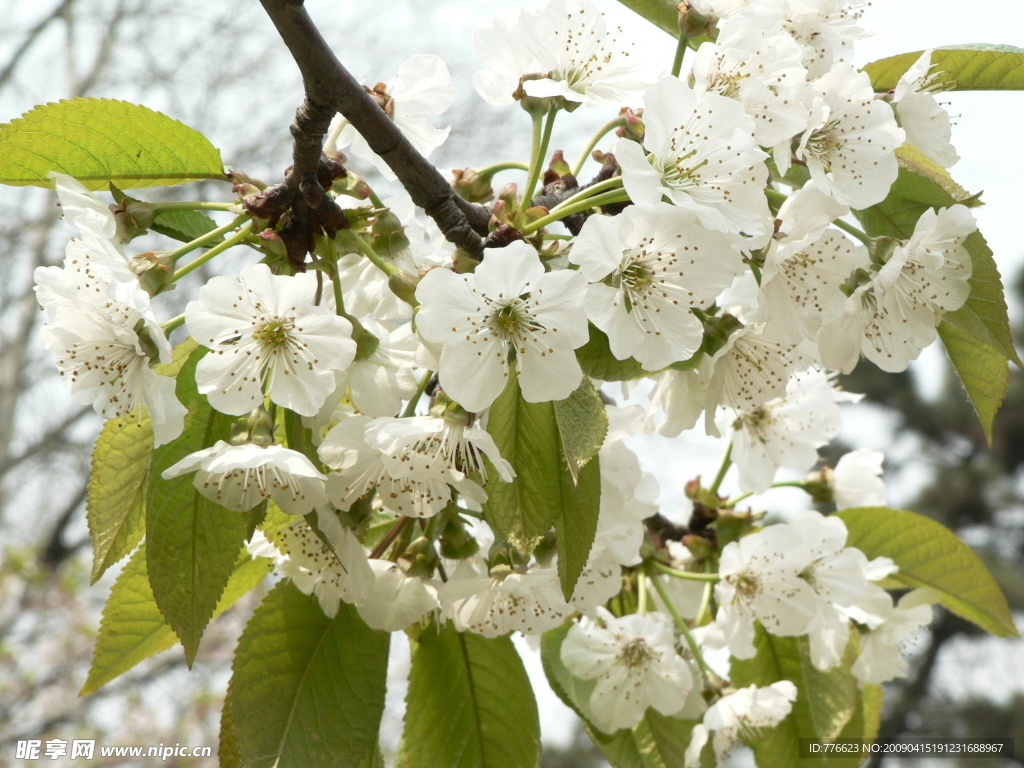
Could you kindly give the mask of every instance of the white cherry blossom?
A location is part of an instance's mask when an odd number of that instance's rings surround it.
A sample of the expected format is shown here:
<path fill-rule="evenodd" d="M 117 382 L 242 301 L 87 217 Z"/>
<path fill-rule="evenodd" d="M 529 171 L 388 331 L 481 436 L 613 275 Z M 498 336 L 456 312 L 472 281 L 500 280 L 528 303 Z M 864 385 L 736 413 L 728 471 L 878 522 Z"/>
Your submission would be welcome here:
<path fill-rule="evenodd" d="M 945 312 L 959 310 L 970 294 L 969 278 L 972 272 L 972 258 L 962 243 L 976 228 L 974 217 L 965 206 L 955 205 L 937 212 L 929 208 L 920 216 L 910 241 L 896 246 L 873 280 L 858 287 L 844 304 L 840 315 L 823 325 L 819 335 L 822 362 L 828 367 L 847 373 L 853 369 L 861 353 L 886 372 L 903 371 L 936 337 L 936 329 Z"/>
<path fill-rule="evenodd" d="M 739 252 L 727 236 L 701 227 L 694 212 L 661 203 L 652 207 L 632 206 L 616 217 L 594 216 L 588 219 L 568 255 L 590 282 L 584 307 L 590 320 L 608 335 L 610 349 L 617 359 L 635 358 L 648 370 L 659 370 L 675 362 L 689 359 L 701 345 L 704 330 L 702 322 L 693 314 L 692 308 L 707 308 L 742 269 Z"/>
<path fill-rule="evenodd" d="M 573 350 L 585 343 L 589 335 L 582 307 L 587 282 L 581 274 L 568 270 L 546 273 L 535 249 L 519 240 L 502 249 L 486 249 L 483 261 L 472 274 L 457 274 L 447 269 L 433 269 L 420 281 L 416 295 L 421 304 L 416 327 L 426 341 L 442 344 L 439 377 L 442 388 L 466 409 L 476 412 L 490 406 L 508 382 L 510 355 L 516 354 L 516 372 L 524 399 L 534 402 L 564 399 L 579 386 L 583 375 Z"/>
<path fill-rule="evenodd" d="M 477 51 L 487 68 L 477 73 L 473 80 L 479 94 L 489 102 L 498 105 L 511 103 L 520 84 L 527 95 L 535 97 L 561 97 L 569 102 L 583 103 L 589 106 L 619 106 L 638 103 L 642 91 L 651 82 L 644 59 L 634 43 L 622 40 L 622 30 L 609 31 L 603 14 L 590 0 L 551 0 L 542 10 L 523 11 L 517 16 L 500 19 L 478 30 L 475 37 Z"/>
<path fill-rule="evenodd" d="M 838 433 L 841 425 L 838 403 L 850 398 L 835 389 L 830 379 L 823 371 L 812 369 L 794 375 L 788 382 L 785 396 L 750 409 L 721 411 L 717 419 L 719 430 L 732 428 L 733 458 L 739 470 L 739 486 L 742 491 L 763 492 L 769 488 L 777 470 L 782 467 L 800 471 L 808 471 L 818 460 L 817 450 Z"/>
<path fill-rule="evenodd" d="M 374 575 L 373 587 L 366 598 L 356 606 L 360 616 L 371 628 L 390 632 L 403 631 L 431 611 L 441 608 L 436 596 L 437 586 L 414 576 L 407 576 L 398 565 L 390 561 L 371 559 L 369 563 Z"/>
<path fill-rule="evenodd" d="M 800 575 L 815 559 L 814 552 L 783 525 L 774 525 L 744 537 L 727 545 L 722 551 L 719 569 L 720 580 L 715 587 L 715 596 L 720 606 L 714 622 L 720 627 L 732 655 L 740 659 L 754 657 L 754 620 L 758 619 L 768 632 L 782 637 L 803 634 L 816 611 L 819 598 L 813 589 Z"/>
<path fill-rule="evenodd" d="M 512 570 L 507 565 L 498 565 L 489 569 L 489 573 L 482 573 L 467 560 L 463 560 L 446 583 L 439 588 L 438 597 L 443 607 L 442 616 L 452 620 L 457 630 L 473 632 L 491 638 L 518 631 L 528 635 L 540 634 L 559 625 L 570 611 L 562 595 L 557 573 L 554 568 L 535 566 L 525 573 Z"/>
<path fill-rule="evenodd" d="M 902 76 L 894 89 L 892 99 L 897 118 L 906 135 L 906 141 L 917 147 L 941 166 L 949 168 L 960 159 L 951 143 L 951 125 L 949 115 L 932 94 L 934 76 L 931 72 L 933 50 L 929 49 L 923 52 L 921 56 Z"/>
<path fill-rule="evenodd" d="M 853 40 L 871 35 L 857 25 L 862 11 L 851 7 L 849 0 L 755 0 L 746 12 L 763 29 L 784 31 L 804 47 L 804 62 L 810 78 L 818 78 L 828 72 L 835 62 L 848 59 L 852 55 Z"/>
<path fill-rule="evenodd" d="M 200 290 L 199 299 L 188 304 L 185 314 L 191 336 L 211 350 L 197 365 L 196 380 L 200 392 L 207 395 L 214 408 L 226 414 L 243 415 L 263 403 L 265 389 L 271 400 L 304 416 L 315 416 L 335 386 L 334 370 L 344 370 L 353 360 L 357 347 L 351 338 L 351 324 L 326 307 L 313 305 L 317 278 L 311 273 L 288 276 L 274 276 L 266 264 L 255 264 L 242 269 L 238 279 L 214 277 Z"/>
<path fill-rule="evenodd" d="M 278 536 L 288 558 L 279 567 L 304 594 L 314 594 L 325 614 L 333 619 L 342 601 L 352 604 L 364 603 L 373 591 L 374 573 L 369 564 L 366 551 L 352 530 L 342 525 L 333 512 L 319 512 L 317 519 L 318 527 L 329 543 L 330 548 L 318 537 L 304 520 L 298 520 L 291 526 L 281 531 Z"/>
<path fill-rule="evenodd" d="M 839 63 L 818 80 L 808 85 L 803 97 L 810 113 L 808 126 L 800 139 L 795 155 L 806 162 L 808 170 L 818 189 L 831 196 L 839 203 L 861 210 L 884 200 L 899 171 L 894 151 L 905 142 L 905 133 L 897 124 L 891 106 L 874 98 L 874 92 L 868 74 L 857 71 L 851 64 Z M 775 159 L 783 173 L 789 168 L 788 144 L 782 152 L 776 150 Z"/>
<path fill-rule="evenodd" d="M 590 697 L 588 715 L 596 727 L 609 733 L 636 725 L 650 707 L 666 715 L 673 715 L 681 710 L 693 685 L 693 676 L 687 663 L 676 651 L 672 624 L 668 617 L 659 613 L 616 617 L 603 608 L 598 608 L 596 620 L 584 617 L 571 627 L 561 646 L 561 659 L 570 673 L 583 680 L 597 680 Z"/>
<path fill-rule="evenodd" d="M 152 333 L 143 330 L 146 320 L 132 307 L 112 301 L 100 306 L 74 301 L 62 301 L 51 305 L 52 321 L 44 326 L 40 333 L 43 346 L 55 355 L 57 368 L 76 401 L 90 404 L 104 418 L 139 417 L 139 405 L 146 405 L 154 430 L 154 442 L 157 447 L 174 439 L 182 432 L 186 410 L 176 397 L 174 378 L 156 374 L 151 365 L 159 361 L 169 362 L 169 346 L 161 330 L 157 328 L 159 344 L 154 344 Z"/>
<path fill-rule="evenodd" d="M 415 148 L 426 158 L 447 139 L 451 128 L 437 128 L 433 123 L 436 117 L 451 107 L 455 99 L 455 91 L 450 73 L 442 58 L 433 55 L 417 54 L 402 63 L 394 80 L 383 89 L 383 94 L 374 89 L 377 98 L 385 102 L 385 111 Z M 369 161 L 386 179 L 393 180 L 397 178 L 386 162 L 371 149 L 363 136 L 348 123 L 338 136 L 338 146 L 349 148 L 352 154 Z"/>
<path fill-rule="evenodd" d="M 666 197 L 675 205 L 692 210 L 705 227 L 727 233 L 756 236 L 769 234 L 771 218 L 764 193 L 769 171 L 763 161 L 766 156 L 755 144 L 753 121 L 747 116 L 741 103 L 715 93 L 698 94 L 675 77 L 666 77 L 646 91 L 644 98 L 644 147 L 628 139 L 621 139 L 615 146 L 615 156 L 621 166 L 624 186 L 632 201 L 640 205 L 653 206 Z"/>
<path fill-rule="evenodd" d="M 838 461 L 829 478 L 829 485 L 832 489 L 837 510 L 855 507 L 886 506 L 885 486 L 881 477 L 884 454 L 878 451 L 866 449 L 860 449 L 844 454 Z"/>
<path fill-rule="evenodd" d="M 702 723 L 695 726 L 684 758 L 686 768 L 698 768 L 701 764 L 701 754 L 709 738 L 710 733 L 714 733 L 713 744 L 716 760 L 720 763 L 726 758 L 730 750 L 739 740 L 752 738 L 758 735 L 762 729 L 772 728 L 788 716 L 797 697 L 797 688 L 791 681 L 783 680 L 764 687 L 753 685 L 723 696 L 705 711 Z"/>
<path fill-rule="evenodd" d="M 806 125 L 808 112 L 801 99 L 806 80 L 806 70 L 801 62 L 803 50 L 790 36 L 781 34 L 769 35 L 750 18 L 737 16 L 722 25 L 716 42 L 703 44 L 696 53 L 692 70 L 694 90 L 698 93 L 710 92 L 738 100 L 754 122 L 754 138 L 760 146 L 771 147 L 800 133 Z"/>
<path fill-rule="evenodd" d="M 214 446 L 191 453 L 164 471 L 162 477 L 168 479 L 195 472 L 194 485 L 203 496 L 229 509 L 241 512 L 250 510 L 265 500 L 272 500 L 285 512 L 301 516 L 326 505 L 325 477 L 305 455 L 279 445 L 263 446 L 250 443 L 236 445 L 220 440 Z"/>

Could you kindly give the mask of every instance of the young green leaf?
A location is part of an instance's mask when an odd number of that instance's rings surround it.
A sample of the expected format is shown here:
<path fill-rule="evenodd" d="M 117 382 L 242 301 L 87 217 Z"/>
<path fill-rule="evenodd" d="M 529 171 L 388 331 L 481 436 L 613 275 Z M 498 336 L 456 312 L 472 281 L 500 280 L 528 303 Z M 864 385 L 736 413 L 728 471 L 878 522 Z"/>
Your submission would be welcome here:
<path fill-rule="evenodd" d="M 242 633 L 234 659 L 228 701 L 236 746 L 248 768 L 359 768 L 377 744 L 380 721 L 384 708 L 390 634 L 368 628 L 354 607 L 342 602 L 335 618 L 326 617 L 315 597 L 304 595 L 288 580 L 280 582 L 266 597 Z"/>
<path fill-rule="evenodd" d="M 669 0 L 618 0 L 625 6 L 656 26 L 674 37 L 680 37 L 678 4 Z"/>
<path fill-rule="evenodd" d="M 166 622 L 155 602 L 146 566 L 146 549 L 144 544 L 136 550 L 116 580 L 104 609 L 92 662 L 86 683 L 78 695 L 85 695 L 93 692 L 149 657 L 170 648 L 177 642 L 177 638 Z M 214 619 L 230 608 L 245 594 L 255 587 L 269 572 L 271 561 L 266 558 L 253 559 L 244 554 L 239 560 L 223 594 L 213 613 Z"/>
<path fill-rule="evenodd" d="M 551 402 L 531 403 L 523 399 L 517 379 L 513 371 L 504 390 L 491 406 L 487 429 L 494 439 L 502 457 L 511 463 L 517 474 L 511 483 L 493 482 L 488 485 L 488 500 L 484 507 L 486 517 L 491 526 L 524 554 L 529 554 L 554 523 L 561 511 L 560 442 L 554 406 Z M 488 476 L 497 477 L 497 472 L 492 470 Z"/>
<path fill-rule="evenodd" d="M 557 565 L 561 587 L 566 600 L 571 599 L 579 578 L 588 561 L 596 534 L 600 505 L 601 484 L 599 460 L 596 455 L 581 471 L 575 483 L 563 461 L 560 475 L 561 511 L 555 522 L 556 546 L 559 555 Z"/>
<path fill-rule="evenodd" d="M 78 98 L 39 106 L 9 123 L 0 125 L 0 183 L 19 186 L 29 185 L 54 187 L 48 173 L 55 171 L 75 177 L 91 190 L 107 189 L 111 181 L 122 189 L 171 185 L 206 179 L 225 179 L 220 153 L 201 133 L 171 118 L 142 106 L 109 99 Z"/>
<path fill-rule="evenodd" d="M 589 327 L 589 341 L 576 350 L 577 360 L 586 375 L 602 381 L 615 381 L 634 380 L 647 376 L 651 373 L 643 369 L 640 363 L 634 359 L 618 360 L 612 353 L 607 335 L 591 323 Z"/>
<path fill-rule="evenodd" d="M 158 214 L 154 220 L 151 229 L 156 232 L 183 242 L 189 242 L 217 228 L 217 223 L 209 216 L 197 210 L 185 210 L 181 211 L 169 211 Z M 211 246 L 222 241 L 223 237 L 207 242 Z"/>
<path fill-rule="evenodd" d="M 86 515 L 93 548 L 93 564 L 90 583 L 94 584 L 110 566 L 131 552 L 141 539 L 145 529 L 145 499 L 153 441 L 153 431 L 148 417 L 136 422 L 118 418 L 107 421 L 98 437 L 93 453 L 86 508 Z"/>
<path fill-rule="evenodd" d="M 757 738 L 747 742 L 754 752 L 758 766 L 799 765 L 799 739 L 804 738 L 823 739 L 839 737 L 857 710 L 859 691 L 858 683 L 848 669 L 856 655 L 853 643 L 847 648 L 846 657 L 839 666 L 822 673 L 811 662 L 809 640 L 805 637 L 796 638 L 771 636 L 758 624 L 754 642 L 757 652 L 753 658 L 745 660 L 732 659 L 730 671 L 733 681 L 739 688 L 753 684 L 763 687 L 782 680 L 789 680 L 797 686 L 798 696 L 790 715 L 776 727 L 766 730 Z M 821 762 L 822 768 L 852 768 L 861 762 L 859 758 L 838 758 L 830 755 Z"/>
<path fill-rule="evenodd" d="M 982 45 L 949 46 L 935 49 L 932 55 L 933 72 L 936 76 L 935 85 L 954 90 L 1024 90 L 1024 49 L 1008 46 Z M 922 55 L 923 50 L 885 58 L 870 63 L 864 67 L 876 92 L 883 93 L 892 90 L 903 75 Z"/>
<path fill-rule="evenodd" d="M 847 526 L 849 533 L 847 545 L 861 549 L 869 559 L 881 556 L 890 557 L 899 567 L 899 571 L 891 577 L 909 587 L 929 587 L 938 591 L 941 603 L 951 611 L 999 637 L 1018 637 L 1019 633 L 1005 598 L 989 571 L 975 553 L 948 529 L 936 521 L 911 512 L 880 507 L 846 509 L 837 513 Z"/>
<path fill-rule="evenodd" d="M 200 348 L 191 355 L 179 373 L 176 394 L 188 411 L 182 436 L 154 451 L 146 504 L 146 527 L 149 576 L 156 601 L 168 622 L 182 640 L 188 663 L 192 663 L 204 630 L 230 576 L 246 536 L 246 520 L 242 515 L 215 504 L 196 490 L 191 473 L 167 481 L 160 476 L 163 471 L 189 454 L 229 437 L 230 419 L 214 411 L 196 389 L 195 366 L 207 350 Z"/>
<path fill-rule="evenodd" d="M 534 768 L 540 764 L 540 727 L 536 701 L 523 663 L 509 637 L 490 639 L 469 632 L 460 633 L 449 623 L 439 628 L 430 625 L 414 640 L 402 746 L 396 768 Z"/>
<path fill-rule="evenodd" d="M 989 444 L 992 440 L 992 428 L 995 417 L 1004 399 L 1009 380 L 1009 368 L 1005 354 L 971 336 L 949 321 L 945 320 L 938 326 L 938 334 L 977 414 Z"/>
<path fill-rule="evenodd" d="M 580 470 L 597 454 L 604 442 L 608 429 L 608 416 L 603 402 L 593 385 L 588 378 L 584 378 L 583 384 L 566 399 L 554 402 L 555 414 L 559 432 L 561 447 L 574 483 L 578 482 Z"/>
<path fill-rule="evenodd" d="M 622 729 L 612 734 L 604 733 L 592 725 L 588 717 L 590 696 L 597 682 L 575 678 L 561 662 L 561 646 L 570 628 L 568 624 L 543 634 L 541 642 L 541 655 L 543 667 L 550 686 L 563 702 L 580 716 L 591 739 L 614 768 L 674 768 L 681 765 L 694 727 L 698 721 L 669 717 L 649 708 L 643 720 L 631 729 Z M 702 757 L 701 768 L 713 768 L 714 761 L 709 752 Z"/>

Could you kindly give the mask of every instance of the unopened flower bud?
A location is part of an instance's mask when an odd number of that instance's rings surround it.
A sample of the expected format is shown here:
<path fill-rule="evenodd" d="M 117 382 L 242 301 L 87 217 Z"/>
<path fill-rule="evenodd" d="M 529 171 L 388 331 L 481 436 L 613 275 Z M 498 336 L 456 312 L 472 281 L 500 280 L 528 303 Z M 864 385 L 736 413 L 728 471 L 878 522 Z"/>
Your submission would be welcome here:
<path fill-rule="evenodd" d="M 645 133 L 645 127 L 642 118 L 631 109 L 627 107 L 622 110 L 622 114 L 625 120 L 625 125 L 615 131 L 621 137 L 626 138 L 642 144 Z"/>
<path fill-rule="evenodd" d="M 175 261 L 165 252 L 144 252 L 131 257 L 129 261 L 129 268 L 137 277 L 142 288 L 151 296 L 174 288 L 173 284 L 168 284 L 174 272 Z"/>
<path fill-rule="evenodd" d="M 716 16 L 701 14 L 690 2 L 683 2 L 676 6 L 679 13 L 679 29 L 682 36 L 689 37 L 696 37 L 706 33 L 709 37 L 714 35 L 718 20 Z"/>
<path fill-rule="evenodd" d="M 571 168 L 564 158 L 564 154 L 562 150 L 557 150 L 552 156 L 549 166 L 549 171 L 553 174 L 555 178 L 562 178 L 572 174 Z"/>
<path fill-rule="evenodd" d="M 402 270 L 390 276 L 388 280 L 389 289 L 401 300 L 414 307 L 418 306 L 419 302 L 415 297 L 416 288 L 419 283 L 420 278 Z"/>
<path fill-rule="evenodd" d="M 450 515 L 446 521 L 445 526 L 439 538 L 441 555 L 448 559 L 463 559 L 471 556 L 479 550 L 479 545 L 475 538 L 467 531 L 459 518 Z"/>
<path fill-rule="evenodd" d="M 881 266 L 887 263 L 891 258 L 897 246 L 900 246 L 900 241 L 889 237 L 879 237 L 874 240 L 869 248 L 870 257 L 873 264 Z"/>
<path fill-rule="evenodd" d="M 382 256 L 393 256 L 409 248 L 411 242 L 405 233 L 405 228 L 397 216 L 388 209 L 378 215 L 371 229 L 370 244 L 374 251 Z"/>
<path fill-rule="evenodd" d="M 468 201 L 483 203 L 494 199 L 494 191 L 492 185 L 491 176 L 482 176 L 474 169 L 456 169 L 452 171 L 453 177 L 452 186 L 456 193 Z"/>

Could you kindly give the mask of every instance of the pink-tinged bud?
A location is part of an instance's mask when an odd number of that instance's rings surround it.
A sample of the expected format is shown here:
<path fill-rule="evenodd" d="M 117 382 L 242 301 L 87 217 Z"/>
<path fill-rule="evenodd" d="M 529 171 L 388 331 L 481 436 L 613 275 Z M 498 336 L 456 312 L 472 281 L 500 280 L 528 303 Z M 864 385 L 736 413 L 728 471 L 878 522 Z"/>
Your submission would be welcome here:
<path fill-rule="evenodd" d="M 627 107 L 622 110 L 622 114 L 625 120 L 625 125 L 617 130 L 617 135 L 637 142 L 642 144 L 645 133 L 645 127 L 641 116 L 642 110 L 638 113 Z"/>
<path fill-rule="evenodd" d="M 258 234 L 259 239 L 262 241 L 261 248 L 264 252 L 278 260 L 283 260 L 287 258 L 287 249 L 284 241 L 282 237 L 272 229 L 268 228 Z"/>
<path fill-rule="evenodd" d="M 561 178 L 572 175 L 571 168 L 564 158 L 564 154 L 562 150 L 557 150 L 552 156 L 548 170 L 555 176 L 552 180 Z M 545 178 L 545 184 L 552 183 Z"/>

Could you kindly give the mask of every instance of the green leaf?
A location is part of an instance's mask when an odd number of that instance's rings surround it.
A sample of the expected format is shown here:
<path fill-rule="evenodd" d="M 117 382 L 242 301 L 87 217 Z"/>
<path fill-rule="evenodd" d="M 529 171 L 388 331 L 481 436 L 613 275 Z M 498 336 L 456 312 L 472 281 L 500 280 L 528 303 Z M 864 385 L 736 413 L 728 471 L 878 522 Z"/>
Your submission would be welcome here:
<path fill-rule="evenodd" d="M 53 182 L 47 175 L 53 171 L 73 176 L 91 190 L 107 189 L 111 182 L 124 189 L 178 184 L 205 179 L 225 179 L 220 153 L 201 133 L 171 118 L 142 106 L 109 99 L 77 98 L 38 106 L 12 122 L 0 125 L 0 183 L 19 186 L 32 185 L 53 188 Z"/>
<path fill-rule="evenodd" d="M 1004 399 L 1008 387 L 1009 375 L 1008 364 L 1005 354 L 980 341 L 945 320 L 938 326 L 938 334 L 981 422 L 987 441 L 991 446 L 994 419 Z"/>
<path fill-rule="evenodd" d="M 222 707 L 218 751 L 218 760 L 219 768 L 243 768 L 241 753 L 238 748 L 237 739 L 232 719 L 233 697 L 229 688 Z"/>
<path fill-rule="evenodd" d="M 137 549 L 117 578 L 104 608 L 95 650 L 87 680 L 79 695 L 85 695 L 93 692 L 147 658 L 170 648 L 177 642 L 177 638 L 164 619 L 155 602 L 146 566 L 146 546 Z M 212 616 L 218 616 L 230 608 L 245 594 L 255 587 L 269 572 L 272 562 L 266 558 L 252 558 L 242 555 Z"/>
<path fill-rule="evenodd" d="M 649 376 L 651 372 L 644 369 L 639 362 L 632 358 L 623 361 L 618 359 L 612 354 L 607 335 L 591 323 L 589 327 L 589 339 L 587 343 L 576 350 L 577 359 L 586 375 L 602 381 L 619 381 L 640 379 Z"/>
<path fill-rule="evenodd" d="M 554 406 L 551 402 L 531 403 L 523 399 L 514 370 L 504 390 L 491 406 L 487 429 L 494 439 L 502 457 L 510 462 L 517 474 L 511 483 L 493 482 L 488 485 L 488 500 L 484 507 L 486 518 L 491 526 L 524 554 L 529 554 L 554 523 L 561 511 L 560 443 Z M 498 473 L 491 471 L 488 476 L 496 478 Z"/>
<path fill-rule="evenodd" d="M 744 660 L 732 659 L 730 674 L 737 687 L 746 687 L 752 684 L 763 687 L 782 680 L 789 680 L 797 686 L 798 695 L 790 715 L 776 727 L 764 731 L 758 738 L 747 741 L 754 752 L 758 765 L 764 768 L 780 765 L 803 765 L 799 755 L 799 738 L 826 739 L 839 737 L 856 712 L 859 693 L 857 682 L 849 670 L 855 655 L 854 645 L 848 646 L 845 660 L 838 666 L 822 673 L 811 662 L 809 640 L 805 637 L 794 638 L 771 636 L 758 624 L 754 642 L 757 653 L 753 658 Z M 814 765 L 824 768 L 833 768 L 858 765 L 861 760 L 832 757 L 814 760 Z"/>
<path fill-rule="evenodd" d="M 556 544 L 558 555 L 557 567 L 562 590 L 566 600 L 570 600 L 580 576 L 587 563 L 596 535 L 600 504 L 601 482 L 599 459 L 595 456 L 581 471 L 576 483 L 563 462 L 560 474 L 561 511 L 555 523 Z"/>
<path fill-rule="evenodd" d="M 951 46 L 935 49 L 932 55 L 933 72 L 937 75 L 935 84 L 947 89 L 958 90 L 1024 90 L 1024 49 L 1008 46 L 979 44 L 975 45 Z M 885 58 L 866 65 L 863 70 L 868 73 L 875 91 L 881 93 L 893 89 L 903 75 L 921 56 L 923 50 Z"/>
<path fill-rule="evenodd" d="M 230 717 L 242 763 L 250 768 L 348 768 L 357 768 L 376 745 L 384 706 L 390 634 L 366 627 L 354 607 L 342 602 L 334 619 L 325 616 L 315 596 L 305 596 L 288 580 L 280 582 L 266 597 L 243 631 L 232 666 L 233 674 L 229 689 Z"/>
<path fill-rule="evenodd" d="M 563 702 L 580 716 L 590 738 L 614 768 L 675 768 L 683 765 L 683 758 L 697 720 L 685 720 L 663 715 L 652 709 L 648 710 L 643 720 L 631 729 L 621 729 L 612 734 L 604 733 L 591 724 L 589 701 L 597 680 L 582 680 L 573 676 L 561 662 L 561 646 L 571 626 L 567 624 L 543 634 L 541 641 L 541 655 L 543 667 L 550 686 Z M 714 768 L 714 759 L 704 755 L 701 762 L 702 768 Z"/>
<path fill-rule="evenodd" d="M 193 484 L 194 474 L 188 474 L 168 480 L 161 478 L 162 472 L 189 454 L 229 437 L 231 418 L 215 412 L 195 387 L 195 366 L 207 350 L 199 347 L 189 358 L 179 373 L 176 391 L 177 397 L 188 410 L 182 435 L 175 440 L 154 450 L 147 497 L 146 527 L 149 575 L 156 601 L 168 622 L 182 640 L 189 666 L 194 659 L 200 639 L 233 569 L 246 535 L 246 521 L 243 515 L 215 504 L 197 491 Z"/>
<path fill-rule="evenodd" d="M 158 214 L 150 228 L 156 232 L 183 242 L 190 242 L 217 228 L 217 223 L 209 216 L 197 210 L 182 210 L 180 211 L 170 211 Z M 222 237 L 215 240 L 208 241 L 208 245 L 213 245 L 224 240 Z"/>
<path fill-rule="evenodd" d="M 145 528 L 145 500 L 153 438 L 153 431 L 148 417 L 140 420 L 112 419 L 106 422 L 98 438 L 93 452 L 86 508 L 88 525 L 94 553 L 90 583 L 94 584 L 110 566 L 131 552 L 142 538 Z"/>
<path fill-rule="evenodd" d="M 110 566 L 131 552 L 145 531 L 145 500 L 153 438 L 152 428 L 148 416 L 137 420 L 113 419 L 106 422 L 97 440 L 93 453 L 87 501 L 87 518 L 94 555 L 90 584 L 94 584 Z M 190 338 L 175 348 L 172 362 L 156 368 L 161 375 L 176 376 L 182 365 L 198 345 Z"/>
<path fill-rule="evenodd" d="M 530 768 L 540 765 L 540 725 L 536 702 L 524 665 L 510 639 L 506 637 L 490 639 L 469 632 L 459 633 L 447 622 L 443 627 L 428 626 L 412 644 L 412 661 L 407 698 L 403 744 L 396 768 Z"/>
<path fill-rule="evenodd" d="M 939 592 L 941 602 L 946 608 L 999 637 L 1019 637 L 1018 632 L 1006 600 L 987 568 L 971 549 L 940 523 L 915 513 L 881 507 L 847 509 L 837 513 L 849 530 L 847 545 L 861 549 L 869 559 L 881 556 L 890 557 L 899 567 L 899 572 L 890 577 L 909 587 L 929 587 Z"/>
<path fill-rule="evenodd" d="M 991 250 L 980 232 L 974 232 L 965 240 L 964 245 L 971 256 L 973 269 L 970 281 L 970 295 L 964 306 L 955 312 L 944 314 L 943 320 L 974 339 L 987 344 L 1000 352 L 1004 358 L 1010 360 L 1020 367 L 1024 367 L 1013 344 L 1001 278 Z"/>
<path fill-rule="evenodd" d="M 680 33 L 679 24 L 679 14 L 676 3 L 671 0 L 618 0 L 625 6 L 656 26 L 674 37 L 678 38 Z"/>
<path fill-rule="evenodd" d="M 555 414 L 559 432 L 561 447 L 574 483 L 578 481 L 580 471 L 590 459 L 596 456 L 604 442 L 608 429 L 608 415 L 603 401 L 589 379 L 584 378 L 581 386 L 565 399 L 554 403 Z"/>

